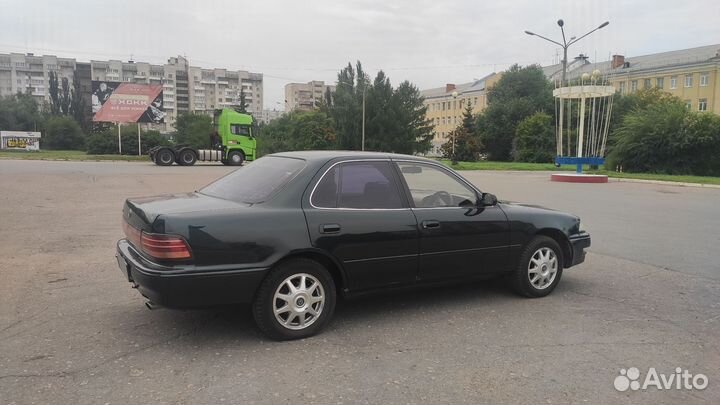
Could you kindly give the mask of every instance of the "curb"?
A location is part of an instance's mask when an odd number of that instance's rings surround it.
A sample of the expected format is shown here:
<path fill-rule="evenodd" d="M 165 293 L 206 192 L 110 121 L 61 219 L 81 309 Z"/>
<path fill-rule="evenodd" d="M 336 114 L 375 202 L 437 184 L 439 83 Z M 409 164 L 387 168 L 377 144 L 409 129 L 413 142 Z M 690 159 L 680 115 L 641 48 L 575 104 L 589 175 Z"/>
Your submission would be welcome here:
<path fill-rule="evenodd" d="M 716 184 L 693 183 L 689 182 L 676 182 L 672 181 L 650 180 L 645 179 L 623 178 L 609 176 L 609 182 L 623 182 L 640 183 L 651 184 L 664 185 L 684 187 L 690 187 L 709 188 L 720 189 L 720 185 Z"/>

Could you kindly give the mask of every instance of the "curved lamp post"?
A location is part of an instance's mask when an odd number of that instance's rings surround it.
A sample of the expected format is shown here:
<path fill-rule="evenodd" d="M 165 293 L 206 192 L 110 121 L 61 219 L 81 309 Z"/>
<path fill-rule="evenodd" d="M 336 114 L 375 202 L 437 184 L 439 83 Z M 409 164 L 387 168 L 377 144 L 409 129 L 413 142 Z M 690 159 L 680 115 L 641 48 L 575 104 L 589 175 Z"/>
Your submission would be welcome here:
<path fill-rule="evenodd" d="M 567 57 L 567 51 L 569 47 L 590 34 L 609 25 L 609 21 L 604 22 L 597 27 L 588 32 L 581 36 L 576 38 L 575 37 L 571 38 L 569 42 L 566 39 L 564 31 L 564 21 L 560 18 L 557 23 L 561 30 L 563 41 L 562 43 L 532 32 L 527 30 L 523 31 L 528 35 L 535 36 L 557 45 L 563 48 L 563 58 L 562 83 L 561 83 L 563 87 L 566 83 Z"/>

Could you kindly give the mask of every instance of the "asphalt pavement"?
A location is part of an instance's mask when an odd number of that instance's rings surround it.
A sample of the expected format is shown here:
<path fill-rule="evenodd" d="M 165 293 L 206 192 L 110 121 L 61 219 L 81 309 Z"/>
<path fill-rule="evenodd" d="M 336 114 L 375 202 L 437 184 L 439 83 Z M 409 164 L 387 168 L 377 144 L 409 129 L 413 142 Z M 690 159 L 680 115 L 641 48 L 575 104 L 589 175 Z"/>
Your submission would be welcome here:
<path fill-rule="evenodd" d="M 305 340 L 278 343 L 267 340 L 256 330 L 247 306 L 195 311 L 146 310 L 141 296 L 124 281 L 114 259 L 115 241 L 122 236 L 120 209 L 125 197 L 194 190 L 233 169 L 219 165 L 157 167 L 149 163 L 18 161 L 0 159 L 0 404 L 63 403 L 87 404 L 284 403 L 530 403 L 664 403 L 715 404 L 720 402 L 720 242 L 720 190 L 618 182 L 590 185 L 549 182 L 549 172 L 462 172 L 469 180 L 502 199 L 535 203 L 579 214 L 594 239 L 586 263 L 566 271 L 556 291 L 542 300 L 516 297 L 499 280 L 378 295 L 340 302 L 333 322 L 322 334 Z M 651 388 L 618 392 L 612 383 L 629 367 L 639 368 L 642 380 L 652 366 L 658 373 L 671 374 L 678 368 L 709 377 L 705 390 Z"/>

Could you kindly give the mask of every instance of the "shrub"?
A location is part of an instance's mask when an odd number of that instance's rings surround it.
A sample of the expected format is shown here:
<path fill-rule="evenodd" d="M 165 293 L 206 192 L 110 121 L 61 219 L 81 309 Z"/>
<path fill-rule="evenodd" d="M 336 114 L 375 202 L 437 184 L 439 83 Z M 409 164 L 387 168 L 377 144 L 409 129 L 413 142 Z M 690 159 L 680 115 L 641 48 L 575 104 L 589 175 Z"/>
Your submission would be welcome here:
<path fill-rule="evenodd" d="M 87 145 L 87 154 L 118 154 L 118 148 L 117 127 L 111 127 L 88 136 Z M 137 127 L 134 125 L 121 126 L 122 151 L 123 155 L 138 155 L 137 138 Z M 150 130 L 142 133 L 141 141 L 142 143 L 142 152 L 145 153 L 151 148 L 160 145 L 170 145 L 170 142 L 156 130 Z"/>
<path fill-rule="evenodd" d="M 635 110 L 627 114 L 613 136 L 615 143 L 608 156 L 608 167 L 622 166 L 624 171 L 665 173 L 672 174 L 720 175 L 720 162 L 717 157 L 720 153 L 720 116 L 710 113 L 688 112 L 682 100 L 668 99 L 641 109 Z"/>
<path fill-rule="evenodd" d="M 513 157 L 515 161 L 542 163 L 552 162 L 556 152 L 556 143 L 553 124 L 553 118 L 547 114 L 540 112 L 532 115 L 524 119 L 519 123 L 516 131 L 513 149 Z"/>
<path fill-rule="evenodd" d="M 51 117 L 45 122 L 44 129 L 44 133 L 41 139 L 41 147 L 45 149 L 66 150 L 82 150 L 85 146 L 85 137 L 78 123 L 73 118 L 62 116 Z"/>

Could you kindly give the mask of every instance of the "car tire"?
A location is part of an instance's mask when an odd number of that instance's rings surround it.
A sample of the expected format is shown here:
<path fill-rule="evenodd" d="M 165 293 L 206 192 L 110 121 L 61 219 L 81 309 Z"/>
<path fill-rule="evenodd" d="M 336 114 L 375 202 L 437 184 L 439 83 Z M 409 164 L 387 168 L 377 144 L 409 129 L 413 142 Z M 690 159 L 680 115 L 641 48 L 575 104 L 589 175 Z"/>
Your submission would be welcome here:
<path fill-rule="evenodd" d="M 194 151 L 190 149 L 183 149 L 185 150 L 181 150 L 178 156 L 178 163 L 183 166 L 190 166 L 194 165 L 197 159 L 197 157 Z"/>
<path fill-rule="evenodd" d="M 240 151 L 233 151 L 228 154 L 228 161 L 229 165 L 235 166 L 239 166 L 243 164 L 245 158 L 244 154 Z"/>
<path fill-rule="evenodd" d="M 172 165 L 175 159 L 174 153 L 169 149 L 160 149 L 155 155 L 155 164 L 162 166 L 168 166 Z"/>
<path fill-rule="evenodd" d="M 282 262 L 272 270 L 261 284 L 252 306 L 253 315 L 259 329 L 268 337 L 275 340 L 288 340 L 309 337 L 320 331 L 331 319 L 335 308 L 336 300 L 336 290 L 334 282 L 330 274 L 324 266 L 312 260 L 303 258 L 298 258 Z M 294 288 L 290 289 L 290 283 Z"/>
<path fill-rule="evenodd" d="M 510 284 L 518 294 L 532 298 L 544 297 L 553 291 L 561 279 L 563 268 L 563 260 L 562 251 L 555 239 L 541 235 L 532 239 L 526 246 L 514 271 L 509 277 Z"/>

